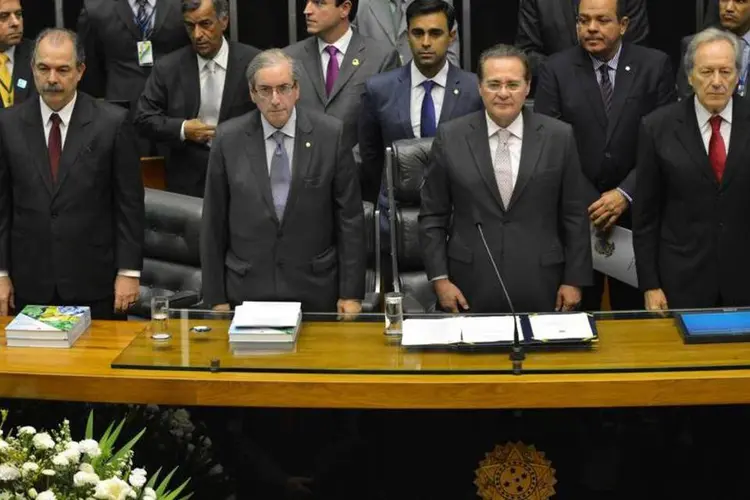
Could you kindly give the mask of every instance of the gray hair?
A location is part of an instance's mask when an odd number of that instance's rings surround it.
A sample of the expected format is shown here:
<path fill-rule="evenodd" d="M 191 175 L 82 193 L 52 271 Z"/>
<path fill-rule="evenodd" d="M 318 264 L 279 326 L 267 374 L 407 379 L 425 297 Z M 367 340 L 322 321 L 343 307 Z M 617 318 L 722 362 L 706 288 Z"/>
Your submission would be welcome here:
<path fill-rule="evenodd" d="M 694 68 L 694 59 L 699 46 L 703 44 L 718 41 L 726 41 L 732 46 L 735 53 L 735 67 L 739 73 L 742 68 L 742 64 L 743 52 L 738 37 L 732 33 L 714 27 L 710 27 L 696 34 L 691 40 L 687 48 L 684 58 L 683 64 L 687 75 L 691 73 Z"/>
<path fill-rule="evenodd" d="M 498 44 L 489 48 L 482 52 L 479 58 L 477 69 L 478 78 L 480 82 L 483 80 L 484 65 L 487 60 L 501 58 L 518 58 L 522 63 L 525 69 L 524 78 L 528 83 L 531 79 L 531 72 L 528 58 L 523 51 L 511 45 L 503 44 Z"/>
<path fill-rule="evenodd" d="M 254 88 L 256 75 L 258 71 L 284 63 L 288 63 L 292 69 L 293 83 L 299 82 L 299 70 L 297 62 L 290 56 L 280 49 L 274 48 L 263 51 L 258 54 L 249 64 L 245 73 L 247 80 L 251 88 Z"/>
<path fill-rule="evenodd" d="M 39 46 L 42 41 L 47 38 L 50 38 L 51 43 L 56 46 L 60 44 L 66 39 L 71 41 L 75 48 L 75 63 L 77 67 L 86 62 L 85 61 L 85 50 L 76 33 L 70 30 L 61 28 L 46 28 L 37 37 L 34 44 L 34 49 L 32 55 L 31 65 L 35 66 Z"/>
<path fill-rule="evenodd" d="M 229 16 L 229 5 L 227 0 L 212 0 L 213 5 L 217 18 Z M 182 0 L 182 13 L 191 12 L 199 9 L 202 3 L 202 0 Z"/>

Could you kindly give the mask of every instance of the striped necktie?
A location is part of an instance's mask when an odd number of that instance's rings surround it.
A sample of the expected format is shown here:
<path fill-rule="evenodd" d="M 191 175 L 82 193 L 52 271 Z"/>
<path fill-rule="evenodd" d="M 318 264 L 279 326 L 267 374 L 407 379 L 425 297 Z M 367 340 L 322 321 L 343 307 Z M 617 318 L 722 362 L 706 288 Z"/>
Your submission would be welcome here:
<path fill-rule="evenodd" d="M 14 95 L 12 83 L 12 76 L 8 68 L 7 64 L 9 60 L 9 56 L 5 53 L 0 53 L 0 95 L 4 107 L 7 108 L 13 105 L 14 99 Z"/>
<path fill-rule="evenodd" d="M 148 6 L 148 0 L 136 0 L 137 6 L 136 17 L 135 21 L 138 28 L 141 34 L 143 40 L 148 39 L 151 30 L 150 28 L 152 15 L 149 14 L 147 6 Z"/>

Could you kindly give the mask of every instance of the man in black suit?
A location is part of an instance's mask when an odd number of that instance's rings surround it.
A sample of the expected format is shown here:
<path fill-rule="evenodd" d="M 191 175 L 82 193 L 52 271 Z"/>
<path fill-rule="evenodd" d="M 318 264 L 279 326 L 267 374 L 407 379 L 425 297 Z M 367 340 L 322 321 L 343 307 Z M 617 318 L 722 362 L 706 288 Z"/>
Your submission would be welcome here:
<path fill-rule="evenodd" d="M 750 106 L 746 99 L 733 98 L 741 67 L 741 42 L 731 33 L 710 27 L 692 38 L 686 55 L 688 78 L 696 96 L 655 111 L 644 119 L 638 145 L 637 176 L 634 210 L 634 244 L 639 284 L 645 295 L 645 308 L 652 310 L 750 305 L 750 262 L 747 255 L 750 239 L 748 216 L 750 212 L 750 148 Z"/>
<path fill-rule="evenodd" d="M 32 59 L 34 79 L 40 98 L 31 99 L 0 114 L 0 316 L 7 315 L 11 307 L 19 311 L 27 304 L 90 305 L 93 318 L 110 319 L 117 312 L 124 312 L 138 297 L 144 230 L 144 195 L 132 130 L 122 109 L 75 90 L 85 69 L 83 51 L 74 33 L 66 30 L 52 29 L 39 34 Z"/>
<path fill-rule="evenodd" d="M 351 149 L 343 144 L 343 125 L 337 119 L 296 106 L 300 92 L 294 60 L 279 49 L 259 53 L 247 69 L 251 96 L 259 109 L 220 125 L 210 154 L 201 233 L 201 253 L 204 301 L 220 311 L 247 300 L 300 300 L 304 311 L 358 313 L 361 309 L 365 277 L 364 218 L 359 183 Z"/>
<path fill-rule="evenodd" d="M 576 27 L 578 4 L 580 0 L 521 0 L 520 4 L 517 31 L 515 45 L 526 53 L 530 60 L 533 74 L 536 77 L 538 69 L 548 56 L 574 46 L 578 43 L 577 31 Z M 644 44 L 648 36 L 649 28 L 646 0 L 621 0 L 625 3 L 622 8 L 626 16 L 630 21 L 625 37 L 625 41 L 638 44 Z"/>
<path fill-rule="evenodd" d="M 33 41 L 23 38 L 24 30 L 23 11 L 19 0 L 0 0 L 0 107 L 6 108 L 21 103 L 25 100 L 36 95 L 31 72 L 31 56 L 33 49 Z"/>
<path fill-rule="evenodd" d="M 674 80 L 668 56 L 659 51 L 624 42 L 622 38 L 627 29 L 628 19 L 623 13 L 624 0 L 580 0 L 578 32 L 580 45 L 551 56 L 541 68 L 535 100 L 535 111 L 563 120 L 573 126 L 584 176 L 589 216 L 597 231 L 606 234 L 614 224 L 631 228 L 630 206 L 635 193 L 637 137 L 641 118 L 655 109 L 674 101 Z M 642 296 L 636 288 L 610 278 L 609 285 L 612 308 L 618 310 L 642 309 Z M 582 307 L 587 310 L 599 310 L 605 280 L 601 273 L 594 272 L 594 287 L 584 289 Z"/>
<path fill-rule="evenodd" d="M 434 142 L 421 194 L 422 200 L 419 224 L 425 267 L 443 309 L 454 312 L 470 309 L 475 313 L 509 311 L 476 226 L 481 222 L 490 248 L 517 311 L 573 310 L 581 300 L 580 288 L 591 284 L 591 255 L 588 220 L 582 187 L 583 181 L 572 128 L 568 124 L 522 109 L 530 88 L 530 71 L 525 54 L 514 47 L 500 45 L 484 51 L 479 60 L 480 91 L 486 110 L 470 114 L 441 125 Z"/>
<path fill-rule="evenodd" d="M 227 0 L 184 0 L 183 5 L 183 16 L 192 44 L 162 58 L 156 65 L 138 102 L 135 123 L 143 135 L 166 147 L 166 190 L 198 197 L 203 197 L 210 145 L 218 123 L 243 114 L 255 108 L 246 89 L 245 70 L 250 62 L 259 52 L 255 47 L 227 41 L 224 36 L 229 20 L 229 8 Z"/>

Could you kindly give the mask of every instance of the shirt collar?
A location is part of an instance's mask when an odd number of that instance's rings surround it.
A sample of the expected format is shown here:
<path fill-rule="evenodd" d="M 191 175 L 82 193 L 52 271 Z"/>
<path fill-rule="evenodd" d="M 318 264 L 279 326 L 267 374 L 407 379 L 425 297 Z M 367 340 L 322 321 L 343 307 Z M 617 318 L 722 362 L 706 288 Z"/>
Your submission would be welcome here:
<path fill-rule="evenodd" d="M 432 78 L 428 78 L 420 72 L 413 60 L 410 64 L 411 68 L 411 84 L 413 89 L 419 86 L 428 79 L 433 81 L 442 88 L 446 88 L 449 66 L 447 59 L 444 65 L 436 75 Z"/>
<path fill-rule="evenodd" d="M 351 28 L 348 28 L 344 35 L 335 42 L 330 44 L 325 42 L 320 38 L 318 38 L 318 42 L 319 52 L 322 54 L 327 46 L 331 45 L 335 46 L 342 55 L 346 54 L 346 52 L 351 41 L 353 36 L 353 32 Z"/>
<path fill-rule="evenodd" d="M 229 49 L 228 44 L 222 36 L 222 44 L 219 50 L 212 60 L 216 63 L 215 64 L 226 71 L 228 66 L 228 57 Z M 209 59 L 204 58 L 199 55 L 197 55 L 199 70 L 203 71 L 206 65 L 209 61 Z"/>
<path fill-rule="evenodd" d="M 616 71 L 619 62 L 619 58 L 621 54 L 622 48 L 622 41 L 617 51 L 613 57 L 608 61 L 602 61 L 596 58 L 589 54 L 589 56 L 592 61 L 595 71 L 598 71 L 601 66 L 607 63 L 611 69 Z"/>
<path fill-rule="evenodd" d="M 45 127 L 49 121 L 52 114 L 57 113 L 61 120 L 61 124 L 66 127 L 69 125 L 77 99 L 77 91 L 72 100 L 64 107 L 59 111 L 54 111 L 45 103 L 41 96 L 39 97 L 42 116 L 42 123 Z"/>
<path fill-rule="evenodd" d="M 14 59 L 16 46 L 12 46 L 9 48 L 4 52 L 8 58 L 8 61 L 12 64 L 14 64 Z"/>
<path fill-rule="evenodd" d="M 517 137 L 519 139 L 523 139 L 523 112 L 521 112 L 511 124 L 505 129 L 513 136 Z M 488 137 L 492 136 L 502 129 L 490 116 L 485 110 L 486 121 L 487 120 Z"/>
<path fill-rule="evenodd" d="M 138 7 L 138 3 L 137 0 L 129 0 L 129 3 L 131 7 L 131 9 L 135 11 Z M 146 2 L 152 9 L 156 7 L 155 6 L 156 0 L 147 0 L 147 2 Z"/>
<path fill-rule="evenodd" d="M 713 115 L 702 105 L 696 96 L 694 97 L 696 116 L 699 128 L 703 128 Z M 719 114 L 723 120 L 730 124 L 732 123 L 733 99 L 730 99 L 726 106 Z"/>
<path fill-rule="evenodd" d="M 280 130 L 288 137 L 293 138 L 295 137 L 296 123 L 296 106 L 287 122 L 281 129 L 278 129 L 269 123 L 265 117 L 261 114 L 261 120 L 263 131 L 264 139 L 267 140 L 276 132 Z"/>

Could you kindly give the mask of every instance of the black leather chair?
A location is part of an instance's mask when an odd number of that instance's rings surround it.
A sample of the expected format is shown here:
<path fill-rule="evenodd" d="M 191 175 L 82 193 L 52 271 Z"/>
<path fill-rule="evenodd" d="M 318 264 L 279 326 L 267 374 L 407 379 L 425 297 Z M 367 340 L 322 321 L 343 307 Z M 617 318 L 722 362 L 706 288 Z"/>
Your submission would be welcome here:
<path fill-rule="evenodd" d="M 392 189 L 393 196 L 389 196 L 389 210 L 395 217 L 395 239 L 393 254 L 393 288 L 404 294 L 404 311 L 408 313 L 431 312 L 435 310 L 437 300 L 432 284 L 427 280 L 419 238 L 418 217 L 420 209 L 421 195 L 420 191 L 432 144 L 432 138 L 410 139 L 395 141 L 392 145 L 392 157 L 391 177 L 388 189 Z"/>
<path fill-rule="evenodd" d="M 202 211 L 202 199 L 164 191 L 146 188 L 145 193 L 145 218 L 144 259 L 139 300 L 127 313 L 143 318 L 150 318 L 150 302 L 153 295 L 169 296 L 171 308 L 188 308 L 198 305 L 201 300 L 202 279 L 200 266 L 199 239 Z"/>
<path fill-rule="evenodd" d="M 373 203 L 365 201 L 363 204 L 366 233 L 365 238 L 367 257 L 367 261 L 365 297 L 362 306 L 363 312 L 376 312 L 380 310 L 381 282 L 380 249 L 380 235 L 378 222 L 379 218 L 379 212 Z"/>

